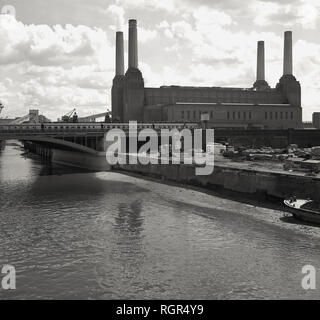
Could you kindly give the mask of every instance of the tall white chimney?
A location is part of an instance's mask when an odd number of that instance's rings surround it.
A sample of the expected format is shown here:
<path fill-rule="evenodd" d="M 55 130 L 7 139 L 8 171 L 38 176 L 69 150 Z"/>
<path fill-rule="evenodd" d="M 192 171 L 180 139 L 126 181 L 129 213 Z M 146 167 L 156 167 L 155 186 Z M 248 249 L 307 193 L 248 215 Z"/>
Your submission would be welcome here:
<path fill-rule="evenodd" d="M 124 49 L 123 36 L 123 32 L 119 32 L 116 32 L 116 75 L 124 75 Z"/>
<path fill-rule="evenodd" d="M 256 80 L 265 80 L 265 56 L 264 41 L 258 41 L 257 48 L 257 76 Z"/>
<path fill-rule="evenodd" d="M 129 22 L 129 47 L 128 66 L 129 68 L 133 68 L 138 69 L 138 55 L 137 36 L 137 21 L 134 19 L 130 19 Z"/>
<path fill-rule="evenodd" d="M 284 52 L 283 71 L 283 75 L 292 75 L 292 35 L 292 31 L 286 31 L 284 34 Z"/>

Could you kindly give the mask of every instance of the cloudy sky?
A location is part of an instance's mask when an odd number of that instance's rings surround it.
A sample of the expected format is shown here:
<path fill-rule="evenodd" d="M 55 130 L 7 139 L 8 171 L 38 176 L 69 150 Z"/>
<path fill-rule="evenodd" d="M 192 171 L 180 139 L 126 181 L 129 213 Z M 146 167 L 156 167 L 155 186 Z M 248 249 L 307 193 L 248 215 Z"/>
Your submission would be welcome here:
<path fill-rule="evenodd" d="M 320 39 L 319 35 L 320 21 L 320 0 L 247 0 L 245 6 L 243 0 L 56 0 L 0 0 L 0 9 L 5 5 L 13 5 L 16 11 L 16 18 L 6 15 L 0 15 L 0 99 L 6 106 L 1 116 L 23 116 L 31 108 L 39 108 L 41 113 L 54 120 L 77 106 L 78 114 L 82 116 L 104 111 L 110 104 L 110 88 L 114 74 L 114 53 L 115 31 L 122 30 L 127 40 L 127 19 L 134 18 L 138 20 L 139 56 L 139 67 L 143 74 L 146 86 L 177 85 L 251 87 L 255 79 L 256 61 L 256 41 L 265 39 L 266 61 L 266 79 L 273 88 L 282 74 L 283 31 L 293 30 L 294 52 L 294 74 L 301 83 L 304 120 L 310 120 L 312 112 L 320 110 Z"/>

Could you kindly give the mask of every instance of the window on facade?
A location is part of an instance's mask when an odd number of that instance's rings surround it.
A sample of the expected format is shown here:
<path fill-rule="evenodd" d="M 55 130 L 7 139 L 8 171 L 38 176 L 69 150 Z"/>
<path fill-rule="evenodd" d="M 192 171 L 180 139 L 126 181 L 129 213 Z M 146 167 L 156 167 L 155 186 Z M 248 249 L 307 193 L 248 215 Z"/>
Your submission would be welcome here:
<path fill-rule="evenodd" d="M 210 119 L 213 119 L 213 111 L 210 111 Z"/>
<path fill-rule="evenodd" d="M 199 111 L 199 119 L 201 119 L 201 113 L 203 112 Z"/>
<path fill-rule="evenodd" d="M 293 119 L 293 112 L 291 112 L 291 119 Z"/>
<path fill-rule="evenodd" d="M 230 113 L 231 112 L 227 111 L 227 119 L 230 119 Z"/>
<path fill-rule="evenodd" d="M 288 112 L 286 112 L 286 119 L 288 119 Z"/>
<path fill-rule="evenodd" d="M 270 119 L 272 119 L 272 112 L 270 112 L 269 115 L 270 115 Z"/>
<path fill-rule="evenodd" d="M 252 117 L 252 114 L 250 110 L 249 112 L 249 119 L 253 118 Z"/>
<path fill-rule="evenodd" d="M 233 119 L 235 119 L 235 111 L 233 111 Z"/>
<path fill-rule="evenodd" d="M 188 109 L 187 114 L 187 119 L 190 120 L 190 111 Z"/>
<path fill-rule="evenodd" d="M 240 119 L 241 118 L 241 114 L 239 110 L 238 112 L 238 118 Z"/>
<path fill-rule="evenodd" d="M 193 114 L 193 118 L 196 119 L 196 111 L 194 109 Z"/>
<path fill-rule="evenodd" d="M 268 113 L 266 111 L 265 113 L 265 119 L 269 118 L 268 117 Z"/>
<path fill-rule="evenodd" d="M 283 119 L 283 112 L 280 112 L 280 119 Z"/>
<path fill-rule="evenodd" d="M 184 111 L 181 111 L 181 118 L 184 119 Z"/>
<path fill-rule="evenodd" d="M 278 119 L 278 112 L 275 112 L 275 119 Z"/>
<path fill-rule="evenodd" d="M 243 118 L 246 119 L 246 112 L 243 112 Z"/>

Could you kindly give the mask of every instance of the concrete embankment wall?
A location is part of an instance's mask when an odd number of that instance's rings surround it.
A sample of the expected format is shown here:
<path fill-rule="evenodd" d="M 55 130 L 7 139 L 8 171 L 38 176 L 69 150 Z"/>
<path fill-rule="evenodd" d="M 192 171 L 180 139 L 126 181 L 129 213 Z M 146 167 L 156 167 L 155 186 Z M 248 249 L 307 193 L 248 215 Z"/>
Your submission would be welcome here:
<path fill-rule="evenodd" d="M 186 165 L 138 165 L 119 165 L 114 167 L 114 169 L 138 173 L 145 175 L 204 187 L 209 188 L 218 188 L 250 194 L 259 194 L 273 196 L 280 198 L 284 198 L 288 196 L 296 195 L 298 197 L 309 197 L 315 200 L 320 200 L 320 179 L 316 179 L 311 177 L 298 176 L 286 174 L 274 173 L 223 167 L 221 166 L 215 166 L 214 171 L 211 175 L 205 176 L 195 176 L 195 167 Z"/>

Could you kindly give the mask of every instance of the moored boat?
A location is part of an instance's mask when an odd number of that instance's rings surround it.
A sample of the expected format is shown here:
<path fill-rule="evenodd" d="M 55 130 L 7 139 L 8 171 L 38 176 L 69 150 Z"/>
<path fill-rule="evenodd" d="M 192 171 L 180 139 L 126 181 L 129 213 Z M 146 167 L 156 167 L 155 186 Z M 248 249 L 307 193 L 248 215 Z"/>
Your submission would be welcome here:
<path fill-rule="evenodd" d="M 320 203 L 316 201 L 308 199 L 298 199 L 294 197 L 290 197 L 290 198 L 284 200 L 284 204 L 289 208 L 290 208 L 290 211 L 295 218 L 308 222 L 316 223 L 320 223 Z"/>

